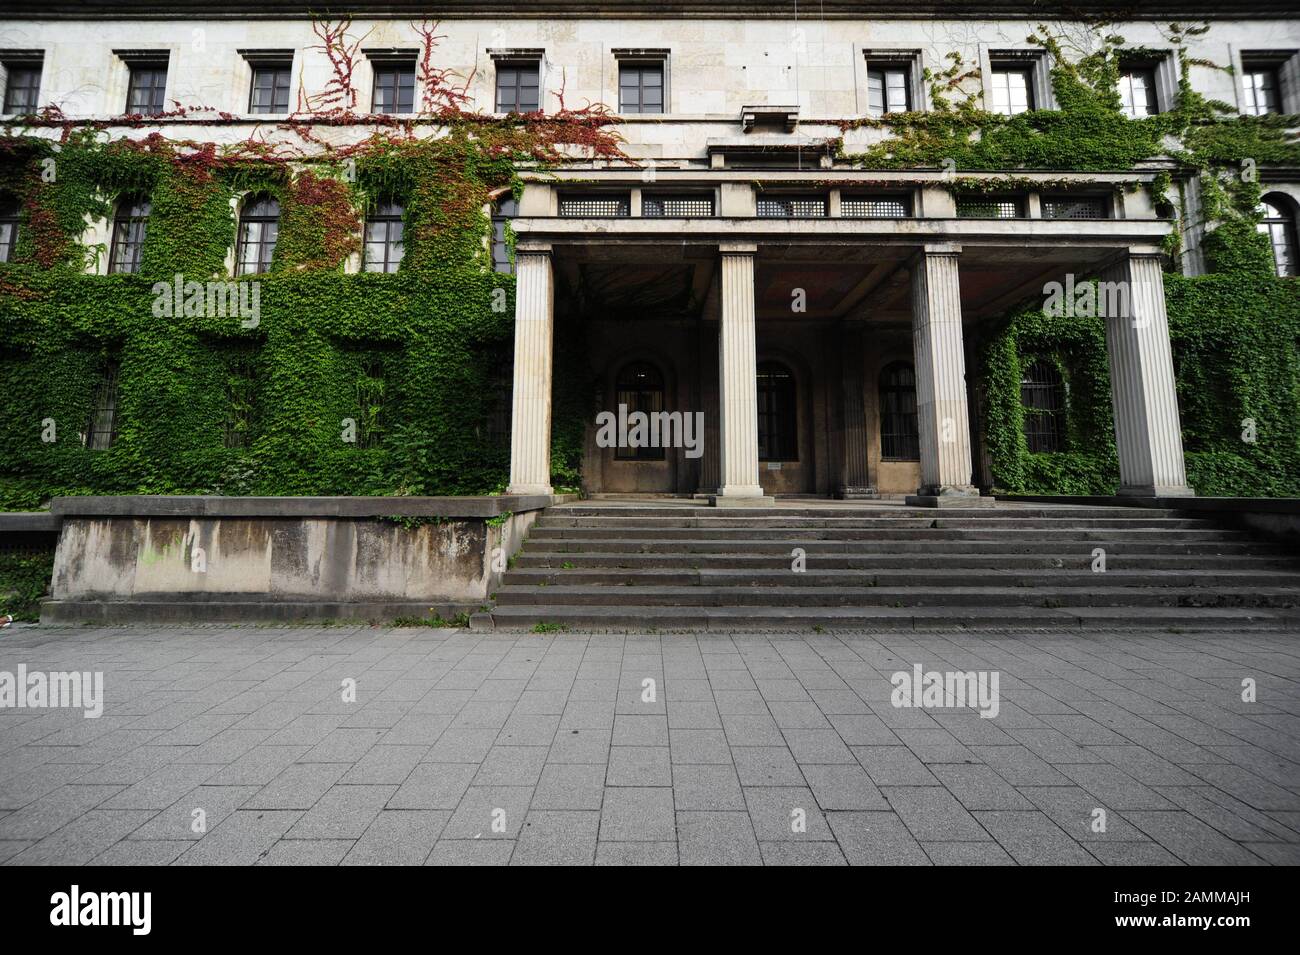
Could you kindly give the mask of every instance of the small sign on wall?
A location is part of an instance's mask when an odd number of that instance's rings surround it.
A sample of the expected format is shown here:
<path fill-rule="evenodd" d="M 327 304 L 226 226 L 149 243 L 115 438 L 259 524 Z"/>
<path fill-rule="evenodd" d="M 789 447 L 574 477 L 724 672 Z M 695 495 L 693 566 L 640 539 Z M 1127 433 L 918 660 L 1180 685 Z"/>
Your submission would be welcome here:
<path fill-rule="evenodd" d="M 778 461 L 770 461 L 766 463 L 767 469 L 771 471 L 774 470 L 778 470 L 778 471 L 782 469 L 782 462 Z"/>

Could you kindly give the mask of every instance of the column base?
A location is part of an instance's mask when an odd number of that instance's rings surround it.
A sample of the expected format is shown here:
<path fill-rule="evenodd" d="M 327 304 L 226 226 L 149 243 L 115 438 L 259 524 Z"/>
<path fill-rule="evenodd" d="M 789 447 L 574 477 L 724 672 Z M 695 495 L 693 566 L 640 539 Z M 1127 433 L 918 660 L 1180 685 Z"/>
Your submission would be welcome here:
<path fill-rule="evenodd" d="M 1194 490 L 1189 485 L 1147 485 L 1145 486 L 1123 486 L 1118 489 L 1117 495 L 1127 497 L 1190 497 L 1195 496 Z"/>
<path fill-rule="evenodd" d="M 549 496 L 554 494 L 552 486 L 548 484 L 513 484 L 507 487 L 506 493 L 510 495 L 545 495 Z"/>
<path fill-rule="evenodd" d="M 879 499 L 880 495 L 878 489 L 873 486 L 841 486 L 836 489 L 835 495 L 838 499 L 847 500 L 864 500 Z"/>
<path fill-rule="evenodd" d="M 721 488 L 717 494 L 710 496 L 710 503 L 716 507 L 760 507 L 771 506 L 776 502 L 774 497 L 765 495 L 760 485 L 750 486 L 730 486 Z"/>
<path fill-rule="evenodd" d="M 940 485 L 938 486 L 924 486 L 918 489 L 917 494 L 906 496 L 905 503 L 909 506 L 932 507 L 981 507 L 994 506 L 997 500 L 992 497 L 981 497 L 977 487 L 969 485 Z"/>

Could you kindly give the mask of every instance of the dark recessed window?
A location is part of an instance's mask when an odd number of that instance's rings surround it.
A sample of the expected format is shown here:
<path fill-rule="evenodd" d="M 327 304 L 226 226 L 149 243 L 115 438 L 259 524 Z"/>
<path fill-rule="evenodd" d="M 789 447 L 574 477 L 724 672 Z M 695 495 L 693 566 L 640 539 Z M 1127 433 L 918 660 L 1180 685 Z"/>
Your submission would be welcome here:
<path fill-rule="evenodd" d="M 512 197 L 504 197 L 496 203 L 492 218 L 493 230 L 491 248 L 493 271 L 509 275 L 514 272 L 514 264 L 511 258 L 507 229 L 510 220 L 518 215 L 518 202 Z"/>
<path fill-rule="evenodd" d="M 499 62 L 496 71 L 496 113 L 525 113 L 538 111 L 540 103 L 540 86 L 539 82 L 540 64 L 536 62 Z"/>
<path fill-rule="evenodd" d="M 1258 210 L 1263 217 L 1258 226 L 1258 231 L 1269 237 L 1276 274 L 1283 277 L 1295 276 L 1300 273 L 1300 264 L 1298 260 L 1295 219 L 1282 200 L 1271 197 L 1261 202 Z"/>
<path fill-rule="evenodd" d="M 1020 201 L 1013 199 L 999 199 L 980 196 L 960 197 L 955 201 L 958 218 L 995 219 L 1013 219 L 1021 216 Z"/>
<path fill-rule="evenodd" d="M 647 362 L 635 362 L 624 366 L 616 380 L 616 405 L 626 405 L 628 415 L 638 411 L 649 415 L 664 411 L 664 378 L 655 366 Z M 615 458 L 619 460 L 652 461 L 664 461 L 665 453 L 663 447 L 621 447 L 616 447 Z"/>
<path fill-rule="evenodd" d="M 7 73 L 4 99 L 4 112 L 10 114 L 33 114 L 37 108 L 42 68 L 41 63 L 5 61 L 4 65 Z"/>
<path fill-rule="evenodd" d="M 887 460 L 919 460 L 919 443 L 915 377 L 912 365 L 904 362 L 896 362 L 882 370 L 879 384 L 881 456 Z"/>
<path fill-rule="evenodd" d="M 151 208 L 150 200 L 137 196 L 119 199 L 114 220 L 109 262 L 109 274 L 134 273 L 138 271 Z"/>
<path fill-rule="evenodd" d="M 758 441 L 760 461 L 798 461 L 798 450 L 796 382 L 790 369 L 778 362 L 767 361 L 757 364 Z"/>
<path fill-rule="evenodd" d="M 226 417 L 223 427 L 223 443 L 226 448 L 239 449 L 251 447 L 257 401 L 257 355 L 251 347 L 228 348 L 224 355 Z"/>
<path fill-rule="evenodd" d="M 1140 118 L 1154 115 L 1159 112 L 1156 89 L 1156 71 L 1154 67 L 1134 65 L 1123 67 L 1119 80 L 1119 87 L 1122 111 L 1130 118 Z"/>
<path fill-rule="evenodd" d="M 910 216 L 910 202 L 906 196 L 847 196 L 842 197 L 840 215 L 845 218 L 905 218 Z"/>
<path fill-rule="evenodd" d="M 374 86 L 372 102 L 372 112 L 384 114 L 410 114 L 414 111 L 415 67 L 413 63 L 392 63 L 376 64 L 374 68 Z"/>
<path fill-rule="evenodd" d="M 0 196 L 0 263 L 6 263 L 12 261 L 17 242 L 19 228 L 20 210 L 19 202 L 11 197 Z"/>
<path fill-rule="evenodd" d="M 257 194 L 246 199 L 240 218 L 240 224 L 236 254 L 236 275 L 265 273 L 270 269 L 278 233 L 280 210 L 278 200 L 266 194 Z"/>
<path fill-rule="evenodd" d="M 1261 60 L 1243 57 L 1243 99 L 1244 112 L 1248 115 L 1263 115 L 1281 112 L 1281 89 L 1279 63 L 1269 60 Z"/>
<path fill-rule="evenodd" d="M 154 63 L 131 63 L 130 68 L 130 77 L 126 113 L 130 115 L 156 115 L 164 112 L 165 100 L 165 90 L 168 70 L 165 61 Z"/>
<path fill-rule="evenodd" d="M 250 99 L 249 112 L 255 114 L 272 114 L 287 113 L 289 109 L 290 82 L 291 68 L 289 63 L 269 64 L 271 63 L 254 65 Z"/>
<path fill-rule="evenodd" d="M 662 62 L 655 63 L 621 63 L 619 67 L 619 109 L 620 113 L 659 114 L 664 112 L 664 67 Z"/>
<path fill-rule="evenodd" d="M 1041 205 L 1043 219 L 1106 219 L 1107 202 L 1100 196 L 1057 196 L 1055 197 L 1043 197 Z"/>
<path fill-rule="evenodd" d="M 1045 359 L 1036 359 L 1022 369 L 1021 398 L 1023 410 L 1023 430 L 1029 452 L 1056 452 L 1062 450 L 1064 445 L 1065 394 L 1061 374 L 1054 363 Z"/>
<path fill-rule="evenodd" d="M 511 441 L 512 401 L 513 387 L 513 348 L 502 348 L 494 355 L 486 375 L 487 410 L 486 431 L 487 444 L 492 448 L 509 449 Z"/>
<path fill-rule="evenodd" d="M 379 447 L 388 428 L 388 408 L 386 355 L 372 353 L 359 355 L 356 372 L 355 389 L 357 412 L 356 448 Z"/>
<path fill-rule="evenodd" d="M 110 360 L 104 365 L 95 395 L 90 419 L 88 423 L 85 438 L 85 446 L 92 450 L 103 450 L 109 448 L 115 440 L 118 428 L 118 367 L 116 361 Z"/>
<path fill-rule="evenodd" d="M 563 217 L 626 217 L 630 215 L 630 196 L 623 194 L 615 194 L 609 195 L 591 194 L 585 195 L 561 196 L 559 200 L 559 214 Z"/>
<path fill-rule="evenodd" d="M 821 196 L 760 196 L 757 201 L 757 217 L 794 219 L 805 218 L 822 218 L 827 216 L 827 199 Z"/>
<path fill-rule="evenodd" d="M 685 218 L 710 217 L 714 215 L 714 203 L 712 194 L 687 195 L 644 195 L 642 201 L 642 216 L 648 218 Z"/>
<path fill-rule="evenodd" d="M 992 66 L 991 84 L 993 101 L 991 111 L 1008 115 L 1016 115 L 1036 108 L 1033 84 L 1033 69 L 1021 64 L 1001 64 L 994 62 Z"/>
<path fill-rule="evenodd" d="M 910 82 L 911 68 L 905 64 L 882 64 L 868 68 L 868 104 L 870 115 L 881 116 L 891 113 L 907 112 L 913 109 Z"/>
<path fill-rule="evenodd" d="M 404 255 L 404 242 L 403 205 L 390 201 L 379 202 L 371 214 L 367 216 L 365 228 L 364 271 L 379 272 L 389 273 L 397 271 Z"/>

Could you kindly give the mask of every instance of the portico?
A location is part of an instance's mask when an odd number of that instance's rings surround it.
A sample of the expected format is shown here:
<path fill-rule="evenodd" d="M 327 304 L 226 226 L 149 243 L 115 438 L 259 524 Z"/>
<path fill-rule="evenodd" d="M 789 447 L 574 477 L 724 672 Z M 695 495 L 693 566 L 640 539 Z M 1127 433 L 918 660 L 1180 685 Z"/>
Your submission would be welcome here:
<path fill-rule="evenodd" d="M 776 494 L 857 498 L 904 493 L 934 504 L 972 503 L 988 480 L 980 465 L 980 415 L 967 372 L 983 327 L 1017 303 L 1041 298 L 1047 282 L 1092 275 L 1126 288 L 1105 323 L 1123 494 L 1143 496 L 1188 494 L 1162 285 L 1160 245 L 1171 225 L 1115 184 L 1116 217 L 1103 220 L 983 219 L 959 217 L 949 188 L 913 174 L 893 188 L 911 190 L 913 217 L 855 218 L 834 215 L 853 180 L 842 173 L 821 173 L 819 181 L 839 176 L 826 217 L 774 219 L 754 215 L 756 188 L 748 182 L 716 185 L 720 216 L 589 218 L 558 214 L 561 183 L 529 183 L 518 220 L 516 319 L 510 493 L 549 493 L 552 371 L 557 310 L 582 324 L 595 384 L 594 414 L 639 400 L 648 411 L 705 412 L 705 450 L 696 461 L 671 448 L 657 454 L 587 446 L 584 487 L 593 493 L 648 492 L 710 498 L 718 506 L 767 504 Z M 596 174 L 595 196 L 627 185 L 626 173 Z M 660 188 L 685 192 L 696 185 L 685 177 L 665 185 Z M 642 206 L 637 186 L 631 208 Z"/>

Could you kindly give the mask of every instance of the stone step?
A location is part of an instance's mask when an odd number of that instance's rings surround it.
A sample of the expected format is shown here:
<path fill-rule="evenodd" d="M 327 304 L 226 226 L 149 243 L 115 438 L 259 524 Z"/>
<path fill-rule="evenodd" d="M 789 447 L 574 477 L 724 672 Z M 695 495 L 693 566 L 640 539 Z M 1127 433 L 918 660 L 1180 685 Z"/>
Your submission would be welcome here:
<path fill-rule="evenodd" d="M 832 569 L 815 566 L 797 574 L 787 567 L 774 569 L 688 568 L 593 569 L 585 568 L 513 568 L 504 577 L 502 588 L 553 586 L 566 587 L 656 587 L 763 588 L 767 587 L 808 588 L 923 588 L 928 591 L 941 587 L 1094 588 L 1275 588 L 1300 590 L 1300 572 L 1222 569 L 1198 571 L 1109 569 L 1105 572 L 1092 572 L 1087 561 L 1073 567 L 1025 570 L 980 568 L 970 569 L 937 568 L 872 570 Z"/>
<path fill-rule="evenodd" d="M 732 552 L 722 545 L 716 552 L 701 552 L 695 548 L 685 554 L 680 547 L 666 548 L 664 553 L 617 552 L 599 553 L 577 553 L 561 550 L 530 550 L 517 556 L 512 566 L 516 569 L 561 569 L 564 564 L 580 569 L 620 569 L 680 568 L 684 565 L 705 570 L 728 569 L 739 571 L 766 569 L 790 571 L 792 563 L 791 551 L 799 545 L 791 541 L 790 547 L 772 554 Z M 913 553 L 860 554 L 804 549 L 808 566 L 820 570 L 858 570 L 923 568 L 1060 569 L 1069 566 L 1090 569 L 1093 558 L 1088 548 L 1072 552 L 1022 553 L 1008 547 L 1006 553 L 955 553 L 926 549 Z M 1241 570 L 1300 570 L 1300 560 L 1283 555 L 1270 556 L 1241 553 L 1231 555 L 1133 552 L 1107 551 L 1107 570 L 1219 570 L 1229 568 Z"/>
<path fill-rule="evenodd" d="M 882 518 L 898 517 L 917 518 L 933 518 L 944 512 L 932 508 L 889 505 L 837 505 L 793 506 L 779 502 L 775 506 L 758 508 L 729 507 L 724 511 L 714 507 L 641 505 L 623 506 L 558 505 L 547 510 L 545 517 L 639 518 L 648 517 L 714 518 L 721 517 L 748 519 L 781 517 Z M 1203 518 L 1197 512 L 1166 508 L 1151 508 L 1084 506 L 1041 506 L 1008 504 L 962 509 L 960 516 L 972 518 L 1026 518 L 1057 517 L 1132 518 L 1136 517 Z"/>
<path fill-rule="evenodd" d="M 522 605 L 609 605 L 628 604 L 648 606 L 883 606 L 906 607 L 983 606 L 1078 607 L 1095 606 L 1170 607 L 1300 607 L 1300 589 L 1132 587 L 1070 587 L 948 586 L 942 587 L 754 586 L 532 586 L 502 585 L 494 595 L 497 606 Z"/>
<path fill-rule="evenodd" d="M 531 629 L 540 624 L 575 629 L 610 629 L 643 631 L 648 629 L 725 631 L 803 628 L 822 630 L 849 629 L 984 630 L 994 628 L 1043 628 L 1092 629 L 1135 628 L 1158 630 L 1205 630 L 1228 631 L 1243 627 L 1290 629 L 1300 622 L 1300 615 L 1293 611 L 1259 609 L 1144 608 L 1137 614 L 1129 608 L 1096 607 L 1056 608 L 954 606 L 944 607 L 666 607 L 623 604 L 616 606 L 501 606 L 491 612 L 492 625 L 505 629 Z"/>
<path fill-rule="evenodd" d="M 1049 530 L 1102 529 L 1220 530 L 1215 522 L 1202 519 L 1152 518 L 1139 516 L 1119 517 L 1064 517 L 1060 516 L 1025 518 L 1009 516 L 973 519 L 963 516 L 938 516 L 932 512 L 927 515 L 910 517 L 888 516 L 805 517 L 775 516 L 738 518 L 729 514 L 694 517 L 664 516 L 636 517 L 587 517 L 545 516 L 538 518 L 533 527 L 548 528 L 633 528 L 650 530 L 681 528 L 737 528 L 749 530 L 790 527 L 837 529 L 903 528 L 976 529 L 996 528 L 1001 529 L 1023 528 Z"/>
<path fill-rule="evenodd" d="M 1020 527 L 996 528 L 849 528 L 751 527 L 724 528 L 712 527 L 677 528 L 629 527 L 581 527 L 565 528 L 534 525 L 529 531 L 529 540 L 544 540 L 616 538 L 626 540 L 761 540 L 765 539 L 826 540 L 937 540 L 1138 541 L 1234 541 L 1251 539 L 1245 532 L 1233 530 L 1171 530 L 1140 528 L 1110 529 L 1083 529 L 1075 528 L 1045 529 Z"/>
<path fill-rule="evenodd" d="M 1065 553 L 1088 554 L 1098 544 L 1094 541 L 1027 541 L 1008 537 L 995 541 L 958 539 L 864 540 L 769 538 L 750 540 L 683 539 L 665 540 L 650 539 L 543 537 L 530 542 L 518 559 L 534 554 L 559 555 L 670 555 L 678 559 L 683 555 L 758 555 L 788 558 L 795 547 L 802 547 L 807 554 L 850 555 L 885 558 L 902 555 L 985 556 L 995 560 L 1005 555 L 1038 555 L 1059 556 Z M 1211 558 L 1224 556 L 1285 558 L 1289 555 L 1280 547 L 1243 538 L 1230 541 L 1113 541 L 1106 545 L 1107 551 L 1147 555 L 1183 555 Z"/>

